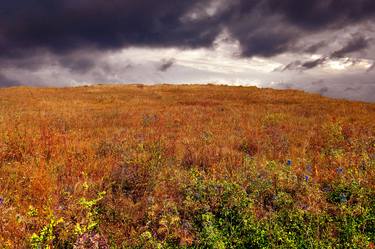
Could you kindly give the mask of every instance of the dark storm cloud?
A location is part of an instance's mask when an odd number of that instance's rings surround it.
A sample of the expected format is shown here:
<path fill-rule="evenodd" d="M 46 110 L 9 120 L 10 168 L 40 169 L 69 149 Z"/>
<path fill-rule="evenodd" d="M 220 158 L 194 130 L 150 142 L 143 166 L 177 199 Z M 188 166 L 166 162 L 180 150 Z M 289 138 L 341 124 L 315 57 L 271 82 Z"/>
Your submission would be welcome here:
<path fill-rule="evenodd" d="M 156 74 L 161 77 L 161 81 L 170 74 L 175 78 L 198 79 L 209 72 L 202 69 L 194 75 L 186 74 L 174 75 L 181 65 L 172 60 L 157 61 L 165 55 L 143 62 L 143 52 L 130 54 L 129 58 L 118 60 L 124 54 L 118 53 L 119 57 L 110 56 L 122 48 L 174 48 L 183 49 L 215 47 L 218 37 L 223 34 L 228 35 L 228 40 L 238 42 L 239 51 L 235 51 L 233 58 L 238 54 L 243 57 L 270 57 L 281 55 L 283 63 L 293 61 L 287 65 L 279 68 L 270 76 L 260 75 L 260 81 L 277 81 L 282 78 L 295 83 L 287 86 L 318 92 L 327 87 L 323 94 L 342 93 L 346 87 L 329 81 L 329 72 L 318 72 L 319 79 L 324 78 L 330 82 L 318 86 L 307 84 L 297 85 L 298 80 L 309 83 L 314 80 L 308 73 L 300 73 L 310 69 L 317 69 L 329 60 L 350 57 L 349 62 L 355 64 L 356 58 L 375 59 L 374 49 L 371 45 L 371 37 L 374 33 L 375 0 L 170 0 L 18 0 L 0 0 L 0 86 L 9 85 L 17 85 L 23 82 L 46 85 L 69 80 L 73 84 L 79 84 L 86 81 L 101 82 L 121 82 L 125 71 L 133 75 L 131 79 L 154 79 Z M 373 100 L 375 88 L 371 85 L 375 70 L 373 65 L 366 74 L 361 73 L 350 79 L 350 87 L 354 81 L 370 83 L 356 91 L 349 91 L 342 96 L 353 96 L 358 99 L 361 93 L 367 99 Z M 321 54 L 321 58 L 310 60 L 306 59 L 309 54 Z M 173 69 L 164 74 L 154 71 L 155 67 L 162 72 L 169 70 L 173 65 Z M 227 79 L 235 79 L 237 76 L 226 74 Z M 136 65 L 132 63 L 133 56 L 138 56 Z M 276 56 L 271 60 L 281 63 Z M 247 75 L 251 81 L 252 74 Z M 343 76 L 340 82 L 347 79 Z"/>
<path fill-rule="evenodd" d="M 289 70 L 293 70 L 302 71 L 300 72 L 307 70 L 312 69 L 321 65 L 325 63 L 328 58 L 326 57 L 322 57 L 317 59 L 303 62 L 302 62 L 299 60 L 293 61 L 285 66 L 278 70 L 276 71 L 280 71 L 283 72 Z"/>
<path fill-rule="evenodd" d="M 324 57 L 314 60 L 308 61 L 305 62 L 301 65 L 304 70 L 306 70 L 314 68 L 322 64 L 326 61 L 326 58 Z"/>
<path fill-rule="evenodd" d="M 273 70 L 273 72 L 284 72 L 289 70 L 292 71 L 302 71 L 301 68 L 302 62 L 299 60 L 295 60 L 297 61 L 293 61 L 288 64 L 284 66 L 281 66 Z"/>
<path fill-rule="evenodd" d="M 274 0 L 269 0 L 269 6 L 272 11 L 283 13 L 290 23 L 292 23 L 306 30 L 319 30 L 323 28 L 335 28 L 363 20 L 373 16 L 375 9 L 375 2 L 371 0 L 308 0 L 304 1 L 296 0 L 288 0 L 284 1 Z"/>
<path fill-rule="evenodd" d="M 164 59 L 162 60 L 160 65 L 157 66 L 159 67 L 157 67 L 159 71 L 165 72 L 175 64 L 176 60 L 173 58 L 169 58 L 171 59 Z"/>
<path fill-rule="evenodd" d="M 282 71 L 289 70 L 298 70 L 302 71 L 312 69 L 322 65 L 329 59 L 339 59 L 353 53 L 360 52 L 368 48 L 369 48 L 371 38 L 366 38 L 360 34 L 352 34 L 352 37 L 344 46 L 328 55 L 329 56 L 323 56 L 320 58 L 313 60 L 302 62 L 298 60 L 294 61 L 283 67 Z M 346 61 L 355 64 L 359 62 L 355 59 L 351 58 L 347 58 Z M 317 47 L 322 47 L 318 42 Z M 372 71 L 371 66 L 368 70 Z M 315 46 L 313 44 L 314 48 L 315 50 Z"/>
<path fill-rule="evenodd" d="M 5 0 L 0 5 L 1 12 L 0 19 L 0 48 L 3 55 L 14 56 L 19 56 L 26 51 L 30 51 L 36 48 L 45 48 L 56 53 L 64 53 L 76 49 L 90 48 L 103 49 L 117 49 L 126 46 L 148 46 L 167 47 L 171 46 L 182 47 L 192 47 L 209 46 L 215 38 L 218 32 L 218 26 L 212 25 L 212 20 L 207 18 L 198 22 L 184 23 L 181 18 L 197 5 L 204 5 L 207 0 L 172 1 L 168 0 L 153 1 L 143 0 L 114 0 L 108 1 L 94 0 Z"/>
<path fill-rule="evenodd" d="M 284 67 L 282 67 L 279 69 L 275 71 L 279 71 L 283 72 L 287 70 L 297 70 L 299 67 L 300 69 L 300 67 L 302 63 L 300 60 L 296 60 L 298 61 L 294 61 L 288 64 Z"/>
<path fill-rule="evenodd" d="M 117 49 L 130 46 L 167 47 L 207 47 L 211 46 L 216 37 L 225 29 L 240 43 L 243 56 L 259 55 L 268 57 L 295 49 L 294 44 L 305 32 L 315 32 L 328 29 L 337 29 L 364 20 L 372 18 L 375 12 L 375 0 L 310 0 L 306 1 L 296 0 L 263 0 L 259 1 L 251 0 L 234 0 L 229 2 L 223 1 L 215 14 L 209 15 L 206 10 L 214 0 L 161 0 L 157 1 L 141 0 L 113 0 L 109 1 L 95 0 L 3 0 L 0 4 L 0 50 L 2 56 L 21 56 L 37 49 L 45 49 L 58 53 L 65 53 L 70 50 L 91 48 L 98 49 Z M 314 51 L 320 47 L 312 47 L 307 51 Z M 342 53 L 350 52 L 350 48 Z M 353 44 L 353 48 L 357 45 L 365 44 Z M 78 67 L 83 66 L 79 62 Z"/>
<path fill-rule="evenodd" d="M 43 54 L 44 55 L 30 54 L 26 55 L 17 57 L 13 57 L 9 58 L 10 57 L 2 56 L 0 53 L 0 61 L 1 69 L 14 68 L 22 69 L 26 69 L 32 72 L 38 70 L 43 66 L 41 65 L 50 64 L 50 58 L 49 58 Z"/>
<path fill-rule="evenodd" d="M 359 34 L 355 34 L 354 36 L 345 46 L 340 49 L 336 51 L 331 54 L 331 57 L 338 58 L 344 57 L 346 55 L 363 50 L 369 47 L 369 43 L 370 39 L 367 39 Z"/>
<path fill-rule="evenodd" d="M 296 52 L 302 52 L 294 45 L 298 40 L 305 35 L 317 32 L 332 30 L 336 30 L 367 20 L 373 21 L 375 10 L 375 1 L 371 0 L 309 0 L 305 1 L 297 0 L 269 0 L 259 1 L 243 0 L 236 3 L 230 12 L 227 24 L 234 37 L 240 41 L 243 54 L 245 56 L 259 55 L 268 57 L 289 51 Z"/>
<path fill-rule="evenodd" d="M 327 42 L 325 41 L 319 41 L 321 42 L 316 43 L 306 47 L 306 48 L 303 49 L 303 52 L 312 54 L 315 53 L 327 45 Z"/>
<path fill-rule="evenodd" d="M 59 64 L 64 67 L 69 69 L 72 71 L 80 73 L 84 73 L 87 72 L 92 69 L 95 65 L 95 60 L 92 58 L 72 57 L 64 57 L 59 60 Z"/>

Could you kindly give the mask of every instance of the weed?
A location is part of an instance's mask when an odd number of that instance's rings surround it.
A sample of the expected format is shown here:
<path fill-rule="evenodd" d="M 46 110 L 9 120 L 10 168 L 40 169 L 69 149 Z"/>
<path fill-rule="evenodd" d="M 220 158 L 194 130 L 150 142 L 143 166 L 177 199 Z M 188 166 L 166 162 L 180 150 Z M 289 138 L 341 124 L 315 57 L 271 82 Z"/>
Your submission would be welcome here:
<path fill-rule="evenodd" d="M 49 224 L 43 227 L 39 233 L 39 234 L 34 233 L 31 237 L 30 240 L 31 247 L 34 249 L 39 249 L 44 248 L 46 249 L 53 248 L 54 242 L 56 238 L 56 227 L 61 224 L 65 221 L 61 218 L 57 219 L 53 216 L 51 216 L 50 219 Z"/>

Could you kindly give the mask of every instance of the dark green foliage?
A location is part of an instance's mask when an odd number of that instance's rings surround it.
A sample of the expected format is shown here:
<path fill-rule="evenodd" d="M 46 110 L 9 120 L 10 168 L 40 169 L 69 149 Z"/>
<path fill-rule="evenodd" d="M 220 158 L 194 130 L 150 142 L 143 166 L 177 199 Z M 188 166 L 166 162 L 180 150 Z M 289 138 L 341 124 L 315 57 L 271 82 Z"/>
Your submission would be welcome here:
<path fill-rule="evenodd" d="M 247 189 L 235 183 L 224 180 L 216 180 L 206 179 L 203 173 L 193 171 L 190 183 L 183 188 L 184 200 L 178 211 L 179 215 L 183 218 L 185 223 L 191 224 L 197 239 L 188 248 L 367 248 L 375 238 L 375 217 L 374 192 L 356 183 L 345 184 L 341 183 L 334 183 L 325 194 L 331 206 L 326 210 L 314 212 L 297 206 L 291 193 L 279 189 L 275 191 L 271 184 L 266 184 L 267 180 L 263 180 L 264 184 L 259 184 L 257 190 L 256 185 L 250 185 Z M 264 199 L 266 195 L 270 198 L 269 202 L 272 207 L 266 216 L 257 218 L 254 214 L 254 207 L 259 204 L 257 198 Z M 181 248 L 177 241 L 158 243 L 159 248 Z M 157 239 L 148 234 L 150 237 L 147 243 L 156 243 Z M 341 199 L 344 193 L 346 197 L 345 202 Z M 142 242 L 140 248 L 146 245 Z"/>
<path fill-rule="evenodd" d="M 193 218 L 194 227 L 198 237 L 198 242 L 196 246 L 206 248 L 260 248 L 265 245 L 266 238 L 262 230 L 255 221 L 252 210 L 252 202 L 244 189 L 239 185 L 225 181 L 204 180 L 201 176 L 195 175 L 191 185 L 186 187 L 184 206 L 186 216 Z"/>

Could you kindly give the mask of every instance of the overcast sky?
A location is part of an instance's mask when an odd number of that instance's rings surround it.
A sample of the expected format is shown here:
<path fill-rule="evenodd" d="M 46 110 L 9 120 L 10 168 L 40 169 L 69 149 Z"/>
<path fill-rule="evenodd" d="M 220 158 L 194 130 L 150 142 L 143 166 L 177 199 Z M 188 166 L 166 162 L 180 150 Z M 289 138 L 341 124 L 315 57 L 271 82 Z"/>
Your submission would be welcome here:
<path fill-rule="evenodd" d="M 100 83 L 221 83 L 237 85 L 254 85 L 262 87 L 302 89 L 311 92 L 318 92 L 326 96 L 375 102 L 375 0 L 157 0 L 0 0 L 0 86 L 28 85 L 41 86 L 71 86 Z"/>

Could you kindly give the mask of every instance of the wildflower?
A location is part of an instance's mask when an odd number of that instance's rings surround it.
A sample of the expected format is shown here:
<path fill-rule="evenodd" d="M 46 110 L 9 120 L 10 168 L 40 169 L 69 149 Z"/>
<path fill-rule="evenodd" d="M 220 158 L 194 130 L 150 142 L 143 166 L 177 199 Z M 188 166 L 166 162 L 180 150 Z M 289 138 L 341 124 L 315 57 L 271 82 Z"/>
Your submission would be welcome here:
<path fill-rule="evenodd" d="M 322 191 L 326 193 L 328 193 L 332 191 L 332 190 L 331 186 L 327 184 L 323 184 Z"/>
<path fill-rule="evenodd" d="M 27 213 L 27 215 L 31 217 L 35 217 L 38 216 L 38 210 L 34 207 L 31 205 L 30 204 L 29 209 Z"/>
<path fill-rule="evenodd" d="M 310 177 L 306 175 L 305 177 L 304 177 L 306 182 L 308 182 Z"/>
<path fill-rule="evenodd" d="M 292 160 L 288 159 L 287 161 L 287 165 L 290 166 L 292 165 Z"/>
<path fill-rule="evenodd" d="M 342 167 L 338 167 L 336 170 L 337 173 L 339 174 L 343 174 L 344 170 Z"/>
<path fill-rule="evenodd" d="M 347 197 L 345 193 L 341 193 L 340 196 L 340 202 L 342 203 L 347 201 Z"/>
<path fill-rule="evenodd" d="M 3 205 L 4 201 L 4 198 L 0 196 L 0 206 Z"/>
<path fill-rule="evenodd" d="M 74 245 L 74 248 L 99 248 L 108 249 L 109 247 L 107 240 L 105 237 L 99 234 L 95 233 L 85 233 L 77 239 Z"/>
<path fill-rule="evenodd" d="M 309 205 L 305 204 L 302 204 L 301 208 L 305 210 L 309 209 Z"/>
<path fill-rule="evenodd" d="M 306 170 L 311 173 L 312 171 L 312 165 L 308 164 L 310 165 L 307 165 Z"/>

